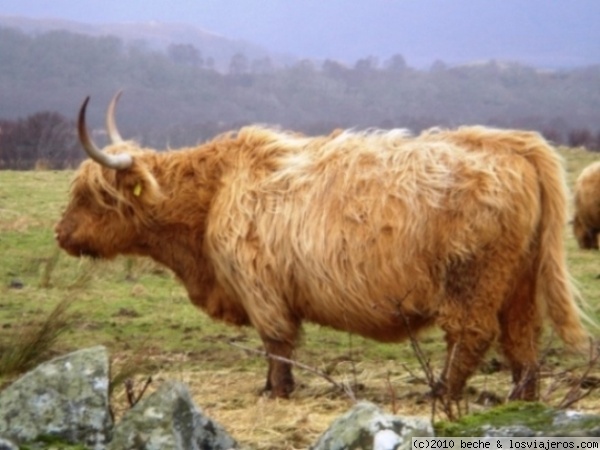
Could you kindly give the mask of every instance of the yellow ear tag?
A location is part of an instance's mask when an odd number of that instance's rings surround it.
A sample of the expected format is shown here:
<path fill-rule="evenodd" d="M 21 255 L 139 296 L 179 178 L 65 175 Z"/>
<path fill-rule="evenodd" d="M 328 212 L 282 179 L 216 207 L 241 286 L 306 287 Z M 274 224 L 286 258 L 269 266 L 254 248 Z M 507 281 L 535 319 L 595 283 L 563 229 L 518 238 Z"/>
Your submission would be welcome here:
<path fill-rule="evenodd" d="M 138 197 L 141 195 L 142 189 L 142 184 L 140 183 L 138 183 L 134 186 L 133 191 L 134 196 Z"/>

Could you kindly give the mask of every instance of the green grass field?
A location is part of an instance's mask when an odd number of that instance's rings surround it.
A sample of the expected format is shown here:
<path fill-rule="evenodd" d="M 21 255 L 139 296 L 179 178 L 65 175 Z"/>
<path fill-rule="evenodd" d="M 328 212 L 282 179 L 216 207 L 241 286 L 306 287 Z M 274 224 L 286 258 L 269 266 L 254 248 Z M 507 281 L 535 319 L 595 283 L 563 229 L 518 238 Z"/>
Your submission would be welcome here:
<path fill-rule="evenodd" d="M 59 251 L 53 237 L 53 227 L 66 203 L 72 172 L 33 171 L 29 172 L 0 171 L 0 384 L 6 384 L 19 375 L 17 371 L 2 374 L 2 356 L 7 354 L 43 323 L 57 305 L 68 303 L 67 313 L 62 318 L 65 326 L 55 342 L 39 356 L 41 360 L 76 349 L 102 344 L 111 350 L 114 376 L 134 368 L 137 390 L 148 376 L 153 376 L 153 387 L 168 377 L 187 382 L 199 406 L 222 423 L 237 439 L 253 448 L 305 449 L 329 424 L 334 417 L 349 408 L 352 401 L 323 378 L 310 372 L 294 369 L 300 387 L 288 401 L 266 399 L 258 394 L 265 381 L 266 365 L 263 357 L 245 352 L 229 342 L 253 349 L 261 349 L 260 341 L 253 329 L 237 329 L 216 323 L 190 304 L 185 291 L 168 270 L 144 259 L 120 258 L 113 261 L 95 261 L 72 258 Z M 297 360 L 350 385 L 356 397 L 376 402 L 389 410 L 400 413 L 430 414 L 431 406 L 419 400 L 427 388 L 421 379 L 423 374 L 409 344 L 386 345 L 307 324 L 302 346 L 295 355 Z M 569 228 L 565 227 L 569 267 L 593 317 L 600 318 L 600 253 L 578 250 Z M 585 364 L 584 360 L 566 356 L 555 339 L 550 345 L 542 372 L 545 376 L 542 392 L 544 401 L 555 405 Z M 472 409 L 477 397 L 485 390 L 504 398 L 510 388 L 509 371 L 483 370 L 470 380 Z M 570 186 L 582 168 L 600 156 L 580 150 L 562 149 Z M 419 340 L 433 367 L 439 373 L 444 355 L 443 339 L 438 331 L 433 331 Z M 123 385 L 115 383 L 112 403 L 118 416 L 127 408 Z M 575 406 L 581 409 L 600 412 L 600 394 L 595 392 Z M 596 366 L 588 376 L 590 380 L 600 380 L 600 371 Z M 557 392 L 548 393 L 546 387 L 558 385 Z M 491 353 L 487 359 L 490 363 L 496 357 Z"/>

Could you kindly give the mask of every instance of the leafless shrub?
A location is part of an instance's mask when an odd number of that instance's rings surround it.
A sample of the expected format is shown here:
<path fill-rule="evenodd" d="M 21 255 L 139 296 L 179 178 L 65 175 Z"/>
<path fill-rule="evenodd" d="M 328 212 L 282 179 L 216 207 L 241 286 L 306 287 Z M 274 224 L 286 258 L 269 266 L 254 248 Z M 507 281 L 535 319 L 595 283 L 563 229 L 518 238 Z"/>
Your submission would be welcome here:
<path fill-rule="evenodd" d="M 560 401 L 557 406 L 560 409 L 565 409 L 571 407 L 589 395 L 600 387 L 600 380 L 596 380 L 592 381 L 590 374 L 594 368 L 598 368 L 598 363 L 600 359 L 600 353 L 595 347 L 593 341 L 590 346 L 590 351 L 587 362 L 583 367 L 580 375 L 569 377 L 568 381 L 571 386 Z"/>

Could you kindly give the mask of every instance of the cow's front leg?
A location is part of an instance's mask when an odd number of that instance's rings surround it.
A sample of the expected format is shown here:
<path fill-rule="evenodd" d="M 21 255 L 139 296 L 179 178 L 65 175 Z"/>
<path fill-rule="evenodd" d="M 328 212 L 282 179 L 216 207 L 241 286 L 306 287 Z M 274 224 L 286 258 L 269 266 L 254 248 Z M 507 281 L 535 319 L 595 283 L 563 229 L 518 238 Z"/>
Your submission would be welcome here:
<path fill-rule="evenodd" d="M 253 265 L 263 269 L 266 273 L 258 272 L 258 274 L 246 273 L 246 277 L 238 280 L 241 284 L 240 290 L 247 293 L 247 297 L 242 300 L 250 322 L 257 331 L 262 341 L 268 357 L 268 369 L 265 389 L 270 391 L 272 398 L 288 398 L 294 387 L 291 364 L 287 361 L 291 360 L 301 329 L 301 320 L 297 311 L 291 311 L 284 298 L 272 287 L 272 280 L 276 277 L 262 266 L 265 266 L 256 254 L 252 264 L 240 265 L 240 267 L 249 267 Z M 271 283 L 263 282 L 264 277 L 268 279 Z"/>
<path fill-rule="evenodd" d="M 268 356 L 268 368 L 267 379 L 265 387 L 265 391 L 270 391 L 272 398 L 289 398 L 289 396 L 294 389 L 295 384 L 292 372 L 291 364 L 281 359 L 290 360 L 293 354 L 294 345 L 283 341 L 279 341 L 271 339 L 263 339 L 264 346 Z"/>

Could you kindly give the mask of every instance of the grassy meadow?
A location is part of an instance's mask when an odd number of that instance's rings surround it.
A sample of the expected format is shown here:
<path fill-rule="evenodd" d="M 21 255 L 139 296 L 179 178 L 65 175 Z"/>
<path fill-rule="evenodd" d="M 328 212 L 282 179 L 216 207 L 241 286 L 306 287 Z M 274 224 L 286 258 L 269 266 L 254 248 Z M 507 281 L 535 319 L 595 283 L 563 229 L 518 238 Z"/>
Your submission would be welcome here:
<path fill-rule="evenodd" d="M 262 348 L 255 332 L 250 328 L 238 329 L 216 323 L 191 305 L 183 288 L 169 271 L 146 259 L 120 258 L 113 261 L 97 261 L 73 258 L 59 251 L 53 236 L 53 227 L 66 203 L 72 172 L 35 171 L 25 172 L 0 171 L 0 386 L 5 385 L 37 362 L 74 350 L 101 344 L 109 348 L 112 360 L 113 408 L 118 417 L 128 409 L 123 379 L 130 378 L 137 393 L 151 376 L 150 391 L 164 379 L 177 379 L 188 384 L 198 406 L 221 423 L 242 444 L 255 449 L 306 449 L 329 425 L 334 418 L 351 407 L 353 401 L 319 374 L 295 368 L 298 388 L 290 400 L 272 400 L 259 395 L 266 379 L 266 362 L 263 356 L 245 351 L 240 346 L 255 350 Z M 380 344 L 354 336 L 306 324 L 302 345 L 297 352 L 295 359 L 347 385 L 355 398 L 373 401 L 390 412 L 431 415 L 432 407 L 422 397 L 428 390 L 422 371 L 409 343 L 392 345 Z M 558 341 L 548 334 L 543 367 L 542 400 L 557 406 L 574 383 L 584 375 L 586 359 L 566 355 Z M 593 317 L 600 318 L 600 253 L 578 250 L 569 228 L 565 227 L 570 270 Z M 510 374 L 498 361 L 495 353 L 490 353 L 483 368 L 469 381 L 469 410 L 482 409 L 483 399 L 504 399 L 510 388 Z M 418 340 L 432 367 L 439 375 L 444 355 L 444 345 L 440 332 L 434 330 Z M 577 149 L 562 149 L 570 186 L 582 168 L 600 156 Z M 600 412 L 600 392 L 594 392 L 574 405 L 579 410 Z M 586 386 L 600 385 L 600 369 L 597 364 L 585 376 Z M 50 322 L 50 333 L 30 342 L 30 336 Z M 25 352 L 32 355 L 31 361 L 22 357 Z"/>

